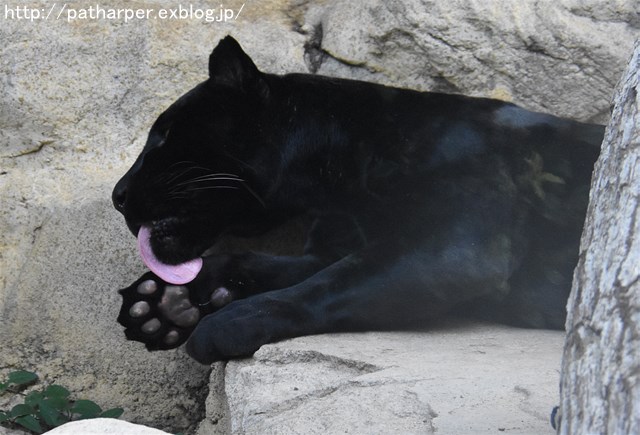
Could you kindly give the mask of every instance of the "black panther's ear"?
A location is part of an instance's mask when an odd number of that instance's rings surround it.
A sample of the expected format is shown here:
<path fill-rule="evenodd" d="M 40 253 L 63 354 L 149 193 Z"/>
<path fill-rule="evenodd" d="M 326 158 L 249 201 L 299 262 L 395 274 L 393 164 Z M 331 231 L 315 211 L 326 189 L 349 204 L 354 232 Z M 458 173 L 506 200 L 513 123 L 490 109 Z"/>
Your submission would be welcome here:
<path fill-rule="evenodd" d="M 251 59 L 242 49 L 238 42 L 230 36 L 225 36 L 214 49 L 211 54 L 209 60 L 209 77 L 213 83 L 237 88 L 246 91 L 259 88 L 262 81 L 261 74 Z"/>

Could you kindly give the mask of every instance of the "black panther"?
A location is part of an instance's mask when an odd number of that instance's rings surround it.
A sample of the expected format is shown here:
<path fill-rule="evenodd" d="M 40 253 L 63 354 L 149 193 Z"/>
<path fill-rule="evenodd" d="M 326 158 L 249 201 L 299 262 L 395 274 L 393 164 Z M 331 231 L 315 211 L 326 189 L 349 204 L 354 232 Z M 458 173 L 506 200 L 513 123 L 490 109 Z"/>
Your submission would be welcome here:
<path fill-rule="evenodd" d="M 532 111 L 502 101 L 394 88 L 370 83 L 305 74 L 274 75 L 260 72 L 234 39 L 226 36 L 210 54 L 208 79 L 177 100 L 154 122 L 141 155 L 115 187 L 112 199 L 139 243 L 142 256 L 151 270 L 121 293 L 124 299 L 119 318 L 128 339 L 144 342 L 149 350 L 176 348 L 186 341 L 186 352 L 202 363 L 249 355 L 264 344 L 291 337 L 339 331 L 387 330 L 428 326 L 435 318 L 451 313 L 480 317 L 523 327 L 562 328 L 587 205 L 591 173 L 605 129 Z M 296 256 L 249 252 L 212 254 L 208 250 L 224 234 L 253 238 L 303 214 L 311 222 L 303 252 Z"/>

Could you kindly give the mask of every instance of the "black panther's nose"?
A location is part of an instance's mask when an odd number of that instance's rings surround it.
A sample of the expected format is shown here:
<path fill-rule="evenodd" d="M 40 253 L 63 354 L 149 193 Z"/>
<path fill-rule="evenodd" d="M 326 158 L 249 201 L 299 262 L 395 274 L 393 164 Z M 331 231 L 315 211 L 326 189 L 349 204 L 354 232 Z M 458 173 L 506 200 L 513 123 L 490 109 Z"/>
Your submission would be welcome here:
<path fill-rule="evenodd" d="M 116 185 L 112 193 L 112 201 L 114 206 L 119 212 L 124 213 L 125 206 L 127 197 L 127 188 L 126 184 L 120 182 L 116 184 Z"/>
<path fill-rule="evenodd" d="M 115 209 L 124 215 L 128 227 L 134 236 L 137 236 L 140 226 L 132 215 L 136 213 L 130 209 L 135 201 L 132 202 L 128 189 L 130 179 L 126 173 L 123 178 L 118 181 L 112 192 L 112 201 Z"/>

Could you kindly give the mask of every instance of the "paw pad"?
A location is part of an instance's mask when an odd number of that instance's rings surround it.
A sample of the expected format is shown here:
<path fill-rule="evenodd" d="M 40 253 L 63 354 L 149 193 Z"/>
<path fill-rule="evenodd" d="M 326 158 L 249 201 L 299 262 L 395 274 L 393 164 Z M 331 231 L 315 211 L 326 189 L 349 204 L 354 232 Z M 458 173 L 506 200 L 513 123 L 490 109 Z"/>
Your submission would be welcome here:
<path fill-rule="evenodd" d="M 144 295 L 148 295 L 152 294 L 157 291 L 158 287 L 157 283 L 153 280 L 149 279 L 142 282 L 136 287 L 136 291 L 140 294 Z"/>
<path fill-rule="evenodd" d="M 178 332 L 176 330 L 172 330 L 167 333 L 163 340 L 167 345 L 174 345 L 178 342 L 180 337 Z"/>
<path fill-rule="evenodd" d="M 123 303 L 118 318 L 118 322 L 125 327 L 125 334 L 128 339 L 143 342 L 149 350 L 161 350 L 174 348 L 179 346 L 186 341 L 204 313 L 204 308 L 194 306 L 189 297 L 189 290 L 184 286 L 167 285 L 152 273 L 147 273 L 132 285 L 119 291 L 123 298 Z M 206 307 L 210 312 L 212 307 Z"/>
<path fill-rule="evenodd" d="M 210 301 L 214 308 L 221 308 L 229 303 L 233 300 L 233 296 L 231 292 L 227 288 L 223 287 L 219 287 L 213 291 L 210 297 Z"/>
<path fill-rule="evenodd" d="M 134 303 L 129 310 L 129 314 L 130 316 L 135 318 L 144 316 L 149 313 L 150 309 L 150 307 L 148 303 L 144 301 L 141 301 Z"/>
<path fill-rule="evenodd" d="M 192 305 L 189 299 L 189 293 L 187 288 L 183 286 L 179 286 L 167 285 L 158 307 L 162 314 L 176 325 L 182 327 L 190 327 L 196 325 L 200 318 L 200 313 L 198 309 Z"/>
<path fill-rule="evenodd" d="M 156 318 L 152 318 L 146 322 L 142 325 L 141 330 L 144 333 L 148 334 L 152 334 L 158 331 L 161 327 L 162 326 L 160 320 Z"/>

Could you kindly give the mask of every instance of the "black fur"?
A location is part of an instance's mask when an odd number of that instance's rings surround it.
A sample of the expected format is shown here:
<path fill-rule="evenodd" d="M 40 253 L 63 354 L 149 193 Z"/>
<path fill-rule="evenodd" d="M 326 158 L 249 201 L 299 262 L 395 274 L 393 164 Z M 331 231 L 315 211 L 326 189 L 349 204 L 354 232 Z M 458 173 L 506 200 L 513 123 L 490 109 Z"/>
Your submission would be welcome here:
<path fill-rule="evenodd" d="M 328 332 L 415 327 L 452 310 L 527 327 L 561 329 L 588 198 L 591 173 L 603 135 L 603 128 L 532 112 L 502 101 L 399 89 L 368 83 L 303 74 L 279 76 L 260 72 L 234 39 L 227 37 L 211 53 L 208 79 L 176 101 L 155 121 L 140 157 L 114 189 L 113 200 L 135 235 L 141 224 L 153 225 L 152 246 L 159 259 L 174 264 L 201 255 L 224 233 L 255 236 L 304 213 L 314 220 L 303 255 L 292 257 L 253 253 L 206 256 L 204 269 L 189 288 L 191 302 L 206 314 L 189 338 L 186 349 L 197 361 L 206 362 L 251 354 L 264 344 L 289 337 Z M 159 342 L 158 334 L 145 335 L 127 313 L 132 302 L 145 299 L 126 290 L 120 321 L 127 328 L 127 337 L 145 342 L 150 349 L 176 347 Z M 217 287 L 229 288 L 234 301 L 215 311 L 207 299 Z M 206 183 L 210 174 L 232 174 Z"/>

